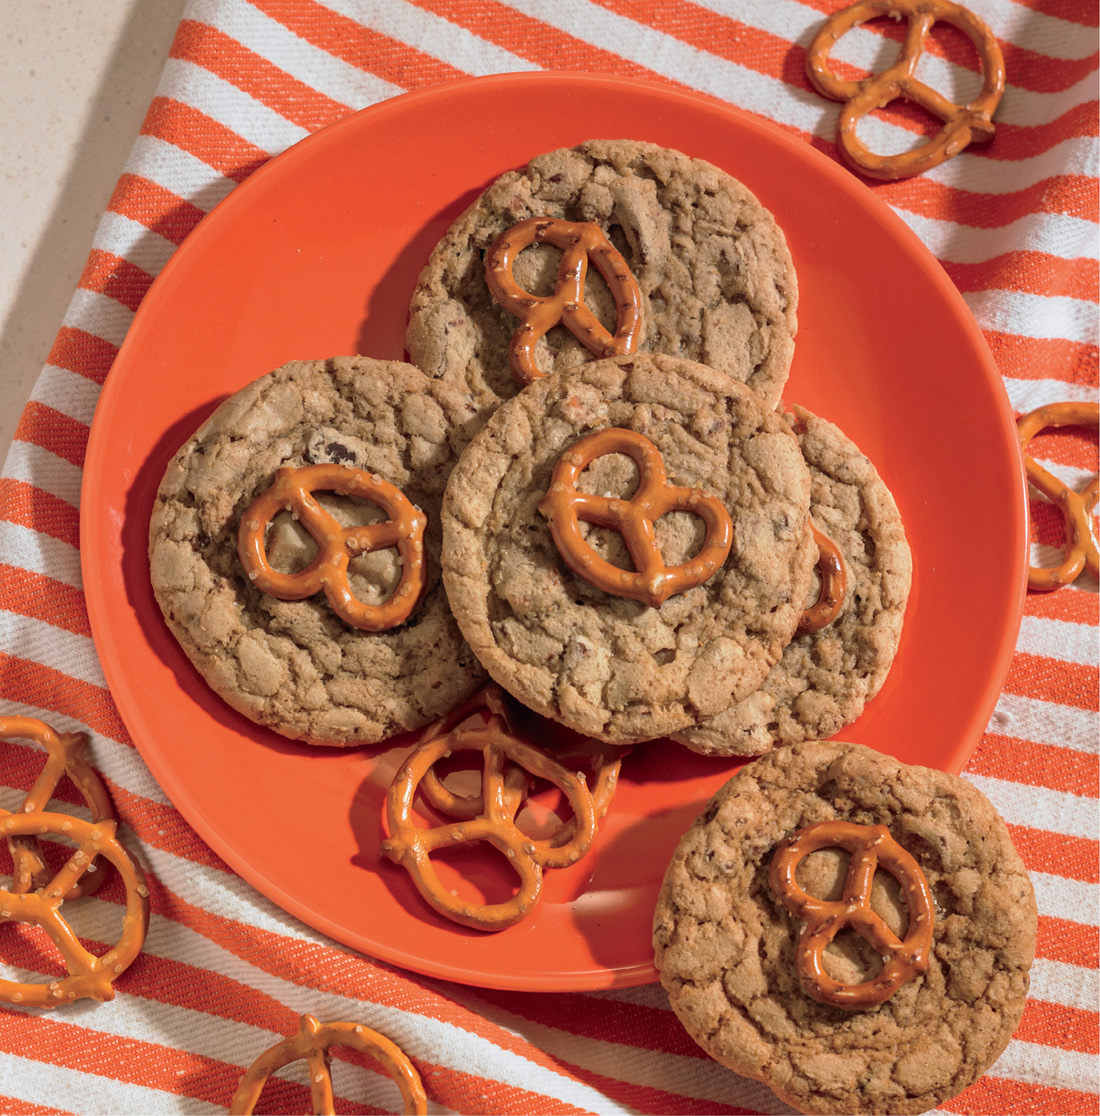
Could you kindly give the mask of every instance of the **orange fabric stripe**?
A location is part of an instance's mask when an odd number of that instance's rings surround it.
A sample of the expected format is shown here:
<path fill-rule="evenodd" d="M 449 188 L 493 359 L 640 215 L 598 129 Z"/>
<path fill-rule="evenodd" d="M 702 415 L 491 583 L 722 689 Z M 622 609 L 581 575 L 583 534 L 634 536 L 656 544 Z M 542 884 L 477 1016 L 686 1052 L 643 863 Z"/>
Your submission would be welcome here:
<path fill-rule="evenodd" d="M 137 309 L 152 281 L 153 277 L 124 258 L 98 249 L 93 249 L 90 253 L 77 286 L 83 289 L 97 292 L 114 299 L 133 311 Z"/>
<path fill-rule="evenodd" d="M 84 423 L 71 418 L 45 404 L 31 400 L 25 407 L 15 433 L 15 439 L 35 444 L 64 459 L 74 466 L 82 467 L 90 428 Z"/>
<path fill-rule="evenodd" d="M 1085 344 L 1063 339 L 1035 339 L 986 329 L 984 336 L 1003 376 L 1022 380 L 1059 379 L 1067 383 L 1096 386 L 1099 349 L 1095 344 Z"/>
<path fill-rule="evenodd" d="M 1025 615 L 1047 619 L 1054 619 L 1096 626 L 1100 618 L 1100 600 L 1094 592 L 1066 589 L 1049 592 L 1029 592 L 1025 600 L 1024 609 Z"/>
<path fill-rule="evenodd" d="M 1028 999 L 1020 1025 L 1014 1036 L 1017 1040 L 1091 1054 L 1100 1054 L 1100 1021 L 1095 1011 L 1089 1011 Z"/>
<path fill-rule="evenodd" d="M 125 172 L 120 177 L 106 209 L 136 221 L 178 246 L 204 216 L 204 212 L 199 208 L 146 178 Z"/>
<path fill-rule="evenodd" d="M 92 730 L 121 743 L 130 743 L 130 738 L 106 690 L 38 663 L 0 652 L 0 693 L 10 699 L 66 715 L 89 726 Z"/>
<path fill-rule="evenodd" d="M 1100 669 L 1091 665 L 1062 662 L 1017 651 L 1013 657 L 1004 688 L 1007 692 L 1086 709 L 1096 709 Z"/>
<path fill-rule="evenodd" d="M 15 613 L 42 621 L 82 636 L 92 636 L 82 591 L 40 574 L 0 563 L 0 607 Z"/>
<path fill-rule="evenodd" d="M 1038 920 L 1036 951 L 1038 956 L 1048 960 L 1095 969 L 1100 968 L 1100 929 L 1064 919 L 1041 915 Z"/>
<path fill-rule="evenodd" d="M 1014 845 L 1029 870 L 1047 872 L 1054 871 L 1057 876 L 1089 883 L 1100 883 L 1100 841 L 1057 834 L 1045 830 L 1010 824 L 1008 828 Z"/>
<path fill-rule="evenodd" d="M 0 517 L 8 521 L 48 535 L 74 547 L 79 546 L 79 510 L 49 493 L 25 482 L 10 478 L 0 478 Z"/>
<path fill-rule="evenodd" d="M 680 1116 L 758 1116 L 759 1110 L 730 1105 L 725 1102 L 684 1096 L 680 1094 L 632 1083 L 575 1067 L 568 1063 L 562 1062 L 582 1077 L 588 1084 L 613 1101 L 630 1110 L 643 1113 L 675 1113 Z"/>
<path fill-rule="evenodd" d="M 1025 785 L 1045 787 L 1061 792 L 1087 797 L 1095 797 L 1100 783 L 1100 757 L 1055 745 L 1032 742 L 1026 739 L 986 732 L 976 747 L 967 765 L 967 770 L 974 773 L 1013 781 Z"/>
<path fill-rule="evenodd" d="M 253 5 L 300 37 L 349 64 L 379 77 L 403 89 L 410 90 L 464 77 L 469 74 L 427 54 L 314 3 L 301 0 L 252 0 Z"/>
<path fill-rule="evenodd" d="M 660 1009 L 610 1000 L 596 1003 L 584 994 L 564 993 L 533 999 L 529 993 L 501 990 L 479 989 L 476 994 L 481 1001 L 519 1017 L 577 1035 L 601 1041 L 622 1041 L 622 1035 L 630 1035 L 631 1046 L 692 1058 L 702 1058 L 706 1055 L 691 1038 L 670 1009 Z"/>
<path fill-rule="evenodd" d="M 170 51 L 172 57 L 192 62 L 244 91 L 288 120 L 310 131 L 314 131 L 346 115 L 350 108 L 297 79 L 218 29 L 192 20 L 182 20 Z"/>
<path fill-rule="evenodd" d="M 164 1045 L 97 1032 L 92 1042 L 84 1028 L 72 1027 L 56 1017 L 18 1013 L 0 1006 L 0 1048 L 10 1054 L 134 1085 L 162 1090 L 173 1095 L 180 1094 L 224 1108 L 236 1089 L 241 1073 L 240 1069 L 199 1055 L 187 1053 Z M 140 956 L 131 968 L 141 966 L 146 959 Z"/>
<path fill-rule="evenodd" d="M 1097 14 L 1100 10 L 1094 5 L 1085 4 L 1078 0 L 1013 0 L 1017 6 L 1031 9 L 1062 20 L 1079 24 L 1085 27 L 1096 28 L 1098 24 Z"/>
<path fill-rule="evenodd" d="M 117 813 L 144 844 L 196 863 L 231 875 L 231 871 L 221 859 L 197 834 L 172 805 L 165 805 L 132 793 L 117 784 L 108 782 L 108 788 Z"/>
<path fill-rule="evenodd" d="M 152 102 L 142 127 L 143 134 L 162 139 L 188 152 L 234 182 L 240 183 L 269 159 L 271 153 L 244 139 L 229 128 L 202 112 L 182 102 L 157 96 Z"/>
<path fill-rule="evenodd" d="M 940 1109 L 966 1116 L 986 1116 L 992 1112 L 1002 1116 L 1036 1116 L 1040 1114 L 1056 1113 L 1060 1116 L 1097 1116 L 1097 1095 L 1030 1083 L 1023 1083 L 987 1074 L 957 1096 L 940 1104 Z"/>
<path fill-rule="evenodd" d="M 942 266 L 960 290 L 965 293 L 989 289 L 1009 289 L 1050 296 L 1060 296 L 1095 301 L 1100 284 L 1100 264 L 1097 260 L 1081 259 L 1066 260 L 1046 253 L 1027 251 L 1012 251 L 978 263 L 961 263 L 943 262 Z"/>
<path fill-rule="evenodd" d="M 62 326 L 57 335 L 47 358 L 47 362 L 82 376 L 98 384 L 103 384 L 117 354 L 117 347 L 105 340 L 78 328 Z"/>
<path fill-rule="evenodd" d="M 543 69 L 582 70 L 655 80 L 684 89 L 689 87 L 607 50 L 590 44 L 537 19 L 528 16 L 493 0 L 413 0 L 417 5 L 469 30 L 474 34 L 532 62 Z"/>

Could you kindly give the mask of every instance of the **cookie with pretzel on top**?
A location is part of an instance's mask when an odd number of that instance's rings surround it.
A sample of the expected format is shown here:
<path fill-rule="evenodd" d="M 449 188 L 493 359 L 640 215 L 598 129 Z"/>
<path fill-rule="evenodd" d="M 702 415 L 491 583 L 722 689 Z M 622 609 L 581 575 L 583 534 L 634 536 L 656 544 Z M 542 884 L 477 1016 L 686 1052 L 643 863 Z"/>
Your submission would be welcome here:
<path fill-rule="evenodd" d="M 537 155 L 525 167 L 500 175 L 445 232 L 422 271 L 411 300 L 406 339 L 408 358 L 430 376 L 456 384 L 473 394 L 487 414 L 531 379 L 603 356 L 638 351 L 680 356 L 709 365 L 750 388 L 774 407 L 788 377 L 797 327 L 798 280 L 785 236 L 770 213 L 744 184 L 709 162 L 651 143 L 621 139 L 597 139 Z M 541 321 L 544 307 L 557 302 L 569 307 L 564 324 Z"/>
<path fill-rule="evenodd" d="M 492 678 L 523 705 L 580 733 L 613 744 L 659 738 L 720 712 L 757 689 L 792 637 L 810 586 L 816 552 L 809 526 L 810 475 L 796 438 L 784 418 L 748 388 L 712 368 L 682 359 L 642 352 L 594 360 L 537 380 L 499 406 L 473 438 L 450 475 L 443 503 L 443 581 L 458 626 Z"/>
<path fill-rule="evenodd" d="M 653 943 L 659 976 L 680 1023 L 708 1055 L 737 1073 L 764 1082 L 784 1101 L 804 1113 L 921 1113 L 942 1104 L 978 1079 L 1003 1051 L 1022 1017 L 1035 947 L 1037 914 L 1032 884 L 1001 817 L 983 794 L 958 776 L 898 761 L 862 745 L 834 741 L 790 744 L 744 765 L 717 793 L 682 837 L 666 869 L 653 918 Z"/>
<path fill-rule="evenodd" d="M 447 475 L 467 440 L 466 428 L 476 410 L 468 394 L 431 380 L 409 364 L 361 357 L 338 357 L 326 360 L 293 361 L 257 379 L 226 399 L 172 457 L 158 490 L 150 522 L 149 560 L 153 590 L 168 627 L 205 682 L 228 704 L 267 729 L 304 743 L 340 746 L 375 743 L 426 724 L 463 702 L 486 677 L 454 622 L 440 580 L 440 504 Z"/>

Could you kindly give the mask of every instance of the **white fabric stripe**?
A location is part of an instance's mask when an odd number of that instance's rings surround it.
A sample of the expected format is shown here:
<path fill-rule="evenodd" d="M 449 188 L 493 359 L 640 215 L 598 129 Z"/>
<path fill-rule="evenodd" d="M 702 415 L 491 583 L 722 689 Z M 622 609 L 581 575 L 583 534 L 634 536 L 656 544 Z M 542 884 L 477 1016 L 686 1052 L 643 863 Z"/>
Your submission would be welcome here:
<path fill-rule="evenodd" d="M 56 365 L 46 364 L 34 383 L 30 399 L 46 405 L 79 422 L 90 426 L 101 390 L 100 385 L 84 376 Z"/>
<path fill-rule="evenodd" d="M 896 214 L 939 260 L 956 263 L 981 263 L 1011 251 L 1029 251 L 1047 254 L 1069 260 L 1098 258 L 1100 251 L 1095 224 L 1067 214 L 1041 213 L 1028 214 L 1006 225 L 994 228 L 979 228 L 896 209 Z"/>
<path fill-rule="evenodd" d="M 1022 620 L 1017 649 L 1026 653 L 1054 659 L 1063 662 L 1085 665 L 1096 665 L 1100 651 L 1097 628 L 1089 625 L 1052 619 L 1024 616 Z"/>
<path fill-rule="evenodd" d="M 28 1104 L 40 1105 L 49 1109 L 77 1113 L 139 1113 L 155 1116 L 178 1113 L 182 1116 L 217 1116 L 225 1113 L 227 1105 L 217 1105 L 156 1090 L 44 1062 L 27 1060 L 13 1054 L 0 1054 L 0 1093 Z M 67 1008 L 66 1019 L 72 1018 Z"/>
<path fill-rule="evenodd" d="M 1040 744 L 1055 746 L 1094 755 L 1100 753 L 1100 714 L 1096 710 L 1075 708 L 1013 694 L 1001 693 L 988 726 L 990 732 L 1021 738 Z"/>
<path fill-rule="evenodd" d="M 1091 926 L 1100 925 L 1100 886 L 1051 874 L 1033 871 L 1029 873 L 1036 896 L 1036 901 L 1040 915 L 1070 920 Z M 1095 841 L 1098 830 L 1095 821 L 1091 837 Z"/>
<path fill-rule="evenodd" d="M 1100 392 L 1092 385 L 1069 383 L 1055 379 L 1023 380 L 1005 377 L 1004 383 L 1011 405 L 1015 411 L 1023 414 L 1049 403 L 1067 401 L 1100 402 Z"/>
<path fill-rule="evenodd" d="M 988 1073 L 992 1075 L 1030 1084 L 1075 1091 L 1095 1091 L 1100 1060 L 1094 1055 L 1035 1044 L 1013 1039 Z"/>
<path fill-rule="evenodd" d="M 194 155 L 158 137 L 139 134 L 134 143 L 126 167 L 128 172 L 150 181 L 192 204 L 207 213 L 231 192 L 236 183 Z M 166 240 L 170 250 L 176 247 Z M 154 274 L 153 269 L 144 268 Z"/>
<path fill-rule="evenodd" d="M 322 0 L 325 7 L 385 34 L 471 75 L 480 75 L 533 69 L 532 63 L 468 31 L 459 25 L 402 0 L 389 0 L 384 5 L 371 0 Z"/>
<path fill-rule="evenodd" d="M 1067 297 L 1040 295 L 1017 291 L 995 289 L 968 293 L 963 296 L 975 318 L 983 329 L 1036 339 L 1066 339 L 1076 343 L 1095 345 L 1098 340 L 1098 309 L 1095 303 Z"/>
<path fill-rule="evenodd" d="M 94 248 L 118 255 L 150 275 L 157 275 L 177 248 L 176 244 L 133 219 L 111 211 L 106 211 L 98 224 L 93 243 Z M 207 168 L 208 174 L 215 174 L 211 169 Z"/>
<path fill-rule="evenodd" d="M 91 638 L 75 634 L 36 619 L 0 610 L 0 648 L 17 649 L 19 656 L 106 690 L 106 685 Z"/>
<path fill-rule="evenodd" d="M 1031 972 L 1031 986 L 1029 994 L 1033 999 L 1086 1011 L 1096 1012 L 1100 1003 L 1100 974 L 1097 970 L 1039 957 L 1033 961 Z"/>
<path fill-rule="evenodd" d="M 963 776 L 989 798 L 1002 817 L 1011 824 L 1033 827 L 1037 818 L 1042 818 L 1042 828 L 1051 832 L 1095 840 L 1100 832 L 1100 804 L 1095 796 L 1087 798 L 1038 786 L 1033 786 L 966 772 Z"/>
<path fill-rule="evenodd" d="M 205 69 L 185 60 L 167 58 L 158 89 L 158 95 L 167 96 L 194 107 L 258 148 L 272 154 L 282 151 L 308 134 L 306 130 L 292 123 L 256 99 Z"/>
<path fill-rule="evenodd" d="M 53 537 L 18 524 L 0 523 L 0 563 L 17 567 L 52 578 L 60 583 L 79 589 L 83 587 L 79 553 L 76 548 Z M 3 644 L 10 649 L 16 645 Z M 14 446 L 9 461 L 15 453 Z"/>
<path fill-rule="evenodd" d="M 132 321 L 133 312 L 115 300 L 97 292 L 76 288 L 62 324 L 69 327 L 81 329 L 117 347 L 121 345 Z"/>
<path fill-rule="evenodd" d="M 82 476 L 82 469 L 34 443 L 17 440 L 13 440 L 3 473 L 5 477 L 31 485 L 56 497 L 74 508 L 79 506 Z"/>
<path fill-rule="evenodd" d="M 220 31 L 319 93 L 353 109 L 391 97 L 402 92 L 401 88 L 357 68 L 303 39 L 278 22 L 242 0 L 192 0 L 187 13 L 191 20 L 203 23 Z"/>

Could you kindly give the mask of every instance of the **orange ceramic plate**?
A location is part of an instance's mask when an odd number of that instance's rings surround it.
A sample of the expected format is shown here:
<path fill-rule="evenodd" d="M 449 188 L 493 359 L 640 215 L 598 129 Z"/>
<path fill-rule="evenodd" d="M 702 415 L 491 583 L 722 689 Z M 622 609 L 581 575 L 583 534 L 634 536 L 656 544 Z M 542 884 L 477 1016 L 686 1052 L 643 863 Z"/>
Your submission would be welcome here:
<path fill-rule="evenodd" d="M 675 746 L 646 746 L 631 757 L 595 848 L 574 868 L 550 872 L 537 914 L 505 932 L 489 936 L 454 926 L 428 913 L 399 869 L 378 859 L 382 796 L 402 749 L 334 751 L 295 746 L 238 718 L 208 691 L 163 625 L 148 583 L 146 540 L 151 501 L 168 459 L 222 398 L 286 360 L 356 352 L 401 359 L 406 308 L 419 270 L 444 229 L 493 177 L 544 150 L 601 137 L 651 140 L 711 160 L 744 181 L 775 214 L 789 238 L 801 283 L 799 346 L 786 397 L 836 422 L 875 462 L 897 497 L 913 547 L 915 582 L 900 652 L 884 691 L 844 735 L 911 762 L 958 771 L 983 730 L 1003 682 L 1018 627 L 1024 590 L 1024 482 L 1011 414 L 992 358 L 966 306 L 933 258 L 866 186 L 803 142 L 712 100 L 633 81 L 558 72 L 472 79 L 403 96 L 358 113 L 305 140 L 248 178 L 193 231 L 146 294 L 102 393 L 87 453 L 82 509 L 82 551 L 88 606 L 106 677 L 128 729 L 156 778 L 189 823 L 232 868 L 282 908 L 352 948 L 415 971 L 477 985 L 541 991 L 626 986 L 652 980 L 649 919 L 664 865 L 679 836 L 738 764 L 694 756 Z"/>

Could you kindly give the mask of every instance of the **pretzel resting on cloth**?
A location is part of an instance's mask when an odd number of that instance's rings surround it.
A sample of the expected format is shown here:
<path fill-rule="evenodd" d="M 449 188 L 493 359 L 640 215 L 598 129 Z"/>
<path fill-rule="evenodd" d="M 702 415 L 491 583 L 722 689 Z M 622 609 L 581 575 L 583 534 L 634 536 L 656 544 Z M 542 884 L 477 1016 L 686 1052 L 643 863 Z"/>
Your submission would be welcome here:
<path fill-rule="evenodd" d="M 59 733 L 43 721 L 28 716 L 0 716 L 0 739 L 27 739 L 40 744 L 47 752 L 46 763 L 17 812 L 27 813 L 45 810 L 62 779 L 67 777 L 82 796 L 94 823 L 115 818 L 113 808 L 103 782 L 82 755 L 89 736 L 85 733 Z M 46 886 L 51 876 L 39 840 L 34 836 L 12 836 L 7 840 L 13 868 L 13 892 L 24 893 Z M 73 899 L 94 892 L 106 877 L 92 866 L 79 884 L 75 882 L 64 898 Z"/>
<path fill-rule="evenodd" d="M 1028 584 L 1031 589 L 1043 591 L 1055 589 L 1073 582 L 1086 567 L 1095 576 L 1100 576 L 1100 556 L 1090 522 L 1090 517 L 1100 498 L 1100 478 L 1095 478 L 1078 494 L 1025 453 L 1023 458 L 1028 482 L 1059 509 L 1065 525 L 1066 544 L 1062 562 L 1052 567 L 1029 567 Z M 1047 427 L 1100 425 L 1100 404 L 1085 402 L 1063 402 L 1044 405 L 1019 417 L 1017 427 L 1021 448 L 1024 452 L 1033 438 Z"/>
<path fill-rule="evenodd" d="M 401 1090 L 407 1116 L 420 1116 L 426 1112 L 426 1094 L 419 1074 L 408 1057 L 393 1041 L 371 1028 L 348 1021 L 322 1023 L 307 1013 L 300 1018 L 298 1034 L 279 1043 L 262 1053 L 246 1070 L 229 1107 L 230 1116 L 248 1116 L 253 1110 L 269 1077 L 278 1070 L 295 1061 L 305 1060 L 308 1064 L 313 1114 L 317 1116 L 334 1116 L 335 1110 L 329 1051 L 334 1045 L 350 1048 L 370 1056 L 380 1063 Z"/>
<path fill-rule="evenodd" d="M 0 980 L 0 1001 L 46 1008 L 84 998 L 107 1002 L 114 997 L 113 981 L 130 966 L 142 949 L 149 922 L 149 893 L 142 870 L 118 839 L 114 819 L 92 822 L 65 814 L 37 811 L 16 814 L 0 814 L 0 835 L 8 839 L 51 835 L 74 842 L 76 847 L 65 864 L 45 885 L 29 892 L 0 891 L 0 923 L 21 922 L 36 925 L 46 933 L 62 956 L 68 974 L 62 979 L 39 982 Z M 59 909 L 98 856 L 113 864 L 126 889 L 126 902 L 119 941 L 102 956 L 96 956 L 82 945 Z"/>
<path fill-rule="evenodd" d="M 869 177 L 892 180 L 919 174 L 958 154 L 972 142 L 992 139 L 995 129 L 992 118 L 1005 89 L 1005 71 L 1002 52 L 991 30 L 974 13 L 950 0 L 862 0 L 831 15 L 816 34 L 807 52 L 806 71 L 811 84 L 824 96 L 844 103 L 837 122 L 838 144 L 849 162 Z M 978 97 L 966 104 L 953 102 L 914 76 L 924 51 L 925 39 L 936 21 L 951 24 L 970 39 L 981 62 L 982 84 Z M 829 51 L 844 34 L 868 20 L 883 16 L 904 17 L 907 23 L 904 41 L 895 62 L 887 69 L 858 80 L 844 80 L 836 76 L 829 65 Z M 910 150 L 892 155 L 873 154 L 857 136 L 857 127 L 866 116 L 900 98 L 916 103 L 944 123 L 935 135 Z"/>

